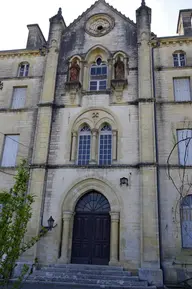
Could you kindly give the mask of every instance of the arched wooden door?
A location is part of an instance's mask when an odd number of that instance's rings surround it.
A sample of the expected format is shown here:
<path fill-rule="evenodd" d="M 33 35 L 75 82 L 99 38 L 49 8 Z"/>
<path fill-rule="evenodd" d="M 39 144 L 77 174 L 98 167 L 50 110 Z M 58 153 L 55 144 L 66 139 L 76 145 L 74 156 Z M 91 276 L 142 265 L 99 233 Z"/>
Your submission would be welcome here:
<path fill-rule="evenodd" d="M 75 209 L 74 225 L 73 230 L 72 251 L 72 255 L 71 262 L 78 264 L 87 264 L 108 265 L 109 261 L 110 247 L 110 214 L 109 216 L 110 206 L 108 200 L 101 194 L 97 192 L 93 191 L 84 195 L 78 202 Z"/>

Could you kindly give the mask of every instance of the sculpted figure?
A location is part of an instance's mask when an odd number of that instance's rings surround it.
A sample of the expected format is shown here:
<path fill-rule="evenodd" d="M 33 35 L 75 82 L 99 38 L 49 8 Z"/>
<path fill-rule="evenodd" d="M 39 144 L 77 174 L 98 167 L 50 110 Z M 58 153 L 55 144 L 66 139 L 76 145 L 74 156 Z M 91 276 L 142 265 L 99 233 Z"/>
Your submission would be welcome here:
<path fill-rule="evenodd" d="M 124 63 L 121 59 L 119 55 L 115 64 L 115 79 L 124 79 L 125 77 L 125 72 Z"/>
<path fill-rule="evenodd" d="M 74 60 L 71 65 L 70 70 L 70 81 L 79 81 L 80 67 L 77 62 L 77 60 Z"/>

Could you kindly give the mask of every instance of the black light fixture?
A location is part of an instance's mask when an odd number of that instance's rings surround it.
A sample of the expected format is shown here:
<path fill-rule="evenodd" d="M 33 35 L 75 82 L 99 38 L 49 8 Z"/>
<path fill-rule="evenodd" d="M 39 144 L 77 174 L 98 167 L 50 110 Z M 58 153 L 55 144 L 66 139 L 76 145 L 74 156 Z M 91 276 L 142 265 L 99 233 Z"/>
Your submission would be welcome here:
<path fill-rule="evenodd" d="M 3 83 L 4 82 L 0 81 L 0 90 L 4 89 L 3 88 Z"/>
<path fill-rule="evenodd" d="M 128 185 L 128 178 L 124 177 L 120 178 L 120 186 L 126 185 L 127 187 Z"/>
<path fill-rule="evenodd" d="M 48 228 L 47 229 L 51 231 L 51 230 L 57 226 L 57 223 L 54 227 L 54 223 L 55 221 L 51 215 L 50 218 L 47 220 L 48 224 Z"/>

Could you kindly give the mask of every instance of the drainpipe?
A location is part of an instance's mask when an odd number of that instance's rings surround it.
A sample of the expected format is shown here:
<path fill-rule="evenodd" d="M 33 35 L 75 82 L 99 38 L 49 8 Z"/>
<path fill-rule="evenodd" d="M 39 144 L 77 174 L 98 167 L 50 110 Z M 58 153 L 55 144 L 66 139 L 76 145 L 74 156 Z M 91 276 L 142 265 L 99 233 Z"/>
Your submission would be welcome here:
<path fill-rule="evenodd" d="M 162 270 L 163 278 L 163 284 L 164 282 L 164 269 L 162 263 L 163 258 L 162 247 L 162 239 L 161 220 L 161 214 L 160 195 L 160 178 L 159 159 L 158 139 L 158 135 L 157 116 L 156 95 L 155 73 L 154 68 L 154 47 L 152 47 L 152 51 L 151 55 L 152 59 L 152 80 L 153 90 L 154 110 L 154 120 L 155 140 L 155 144 L 156 150 L 155 148 L 156 160 L 156 168 L 157 188 L 157 209 L 158 219 L 159 239 L 159 251 L 160 257 L 159 255 L 160 261 L 160 269 Z M 156 47 L 158 47 L 158 42 L 157 45 Z"/>

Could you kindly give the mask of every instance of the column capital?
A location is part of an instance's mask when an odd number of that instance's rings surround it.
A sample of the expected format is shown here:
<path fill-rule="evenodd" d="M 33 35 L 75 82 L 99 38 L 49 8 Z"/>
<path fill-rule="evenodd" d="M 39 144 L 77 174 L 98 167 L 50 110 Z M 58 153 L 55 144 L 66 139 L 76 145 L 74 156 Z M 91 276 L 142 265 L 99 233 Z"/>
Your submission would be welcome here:
<path fill-rule="evenodd" d="M 77 137 L 77 133 L 78 135 L 77 131 L 73 131 L 72 134 L 73 137 Z"/>
<path fill-rule="evenodd" d="M 118 212 L 110 212 L 111 220 L 111 221 L 115 221 L 119 222 L 120 217 L 120 213 Z"/>
<path fill-rule="evenodd" d="M 92 134 L 95 135 L 98 133 L 98 129 L 94 128 L 92 130 Z"/>
<path fill-rule="evenodd" d="M 69 221 L 73 215 L 73 212 L 69 211 L 64 211 L 63 214 L 63 220 L 65 221 Z"/>
<path fill-rule="evenodd" d="M 118 135 L 117 134 L 117 130 L 112 130 L 113 137 L 114 136 Z"/>

